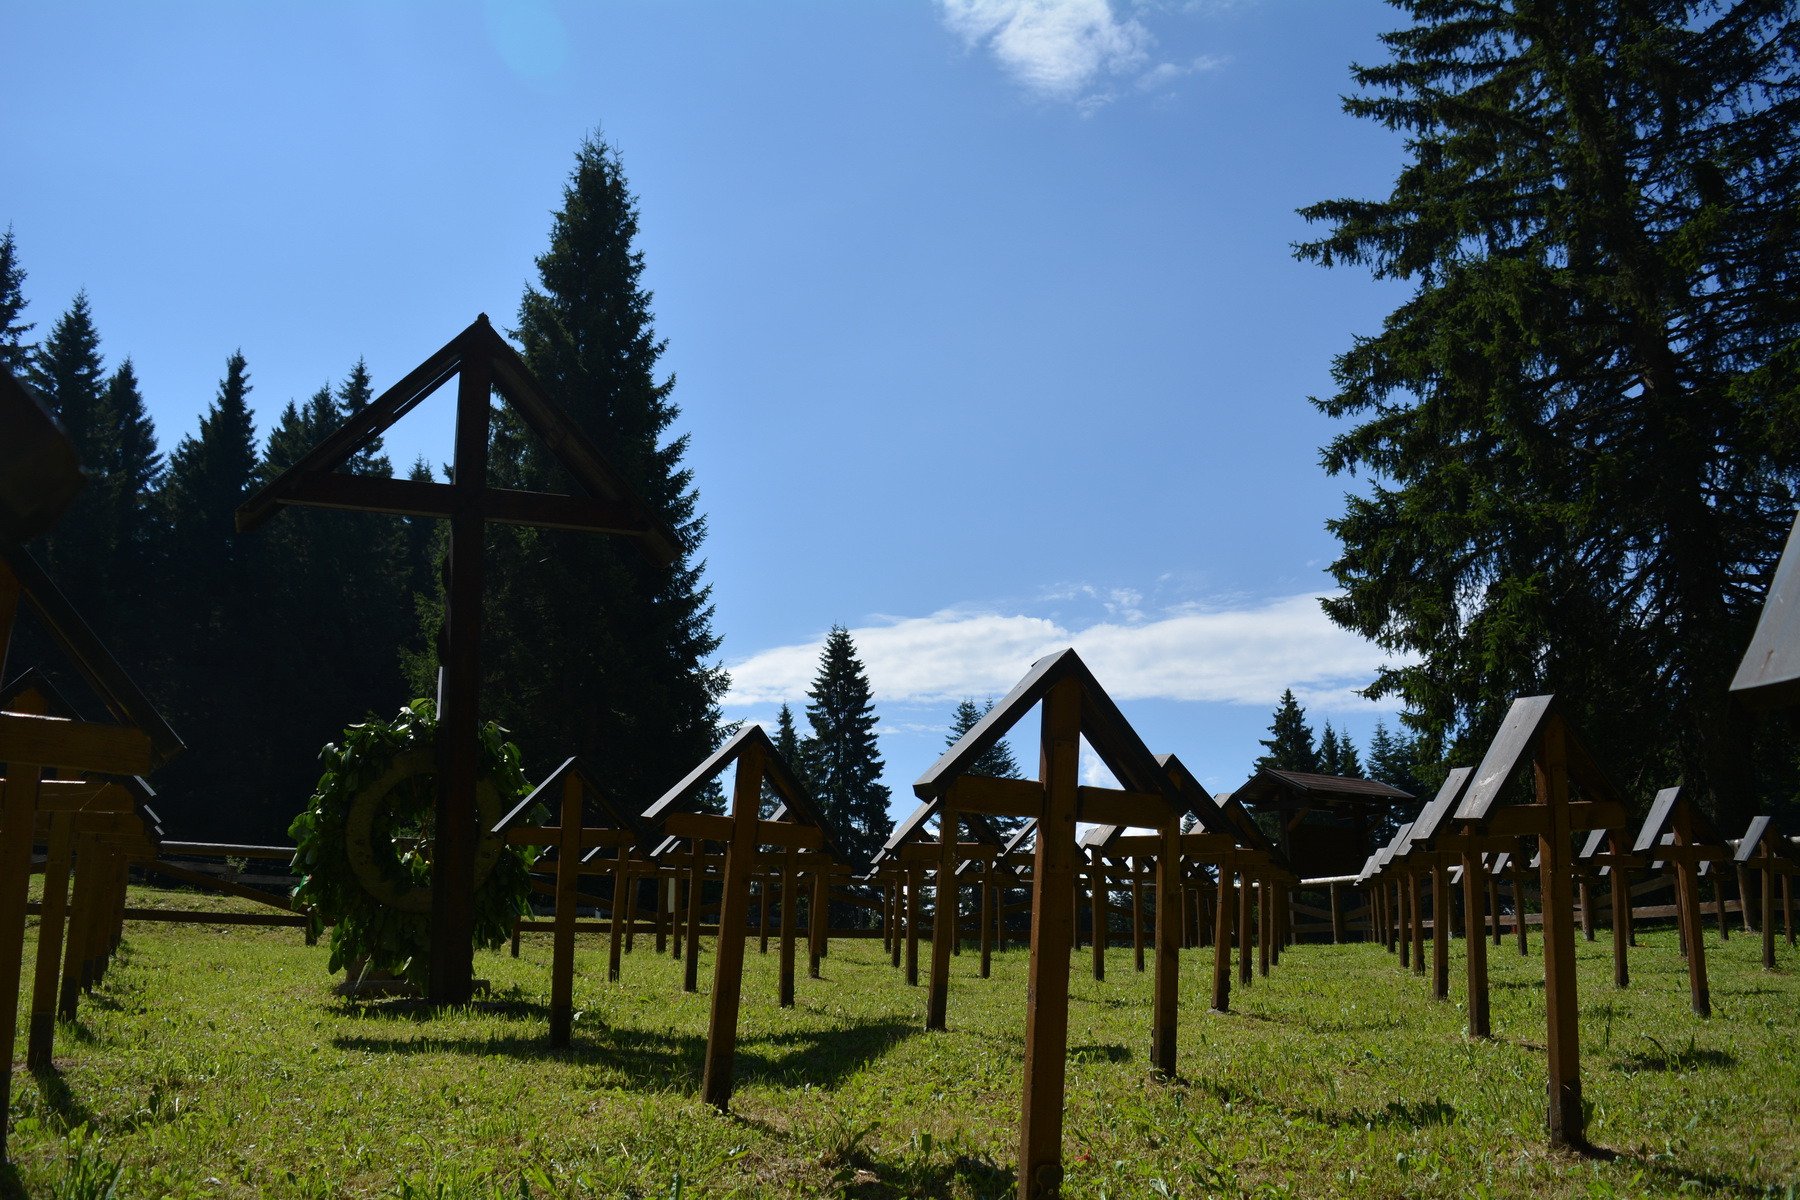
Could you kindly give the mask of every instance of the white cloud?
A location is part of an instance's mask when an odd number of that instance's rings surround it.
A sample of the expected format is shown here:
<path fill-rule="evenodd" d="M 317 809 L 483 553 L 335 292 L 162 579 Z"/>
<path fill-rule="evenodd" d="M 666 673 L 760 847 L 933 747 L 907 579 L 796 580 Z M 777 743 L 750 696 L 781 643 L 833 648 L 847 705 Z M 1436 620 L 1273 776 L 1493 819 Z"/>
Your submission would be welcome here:
<path fill-rule="evenodd" d="M 891 704 L 944 704 L 966 697 L 1000 696 L 1009 690 L 1037 658 L 1072 645 L 1116 700 L 1164 699 L 1272 706 L 1289 686 L 1309 710 L 1365 709 L 1367 702 L 1355 694 L 1388 658 L 1380 648 L 1330 623 L 1314 595 L 1299 595 L 1236 608 L 1181 607 L 1147 619 L 1139 608 L 1140 596 L 1124 590 L 1103 593 L 1109 618 L 1077 629 L 1034 615 L 952 608 L 924 617 L 890 619 L 850 630 L 879 702 Z M 811 643 L 770 648 L 729 665 L 733 684 L 725 705 L 735 708 L 801 702 L 815 674 L 824 635 Z"/>
<path fill-rule="evenodd" d="M 1139 21 L 1115 15 L 1110 0 L 939 0 L 946 25 L 970 47 L 986 46 L 1008 73 L 1034 92 L 1054 98 L 1078 99 L 1103 75 L 1132 75 L 1147 62 L 1154 39 Z M 1106 97 L 1088 96 L 1086 100 L 1104 102 Z"/>

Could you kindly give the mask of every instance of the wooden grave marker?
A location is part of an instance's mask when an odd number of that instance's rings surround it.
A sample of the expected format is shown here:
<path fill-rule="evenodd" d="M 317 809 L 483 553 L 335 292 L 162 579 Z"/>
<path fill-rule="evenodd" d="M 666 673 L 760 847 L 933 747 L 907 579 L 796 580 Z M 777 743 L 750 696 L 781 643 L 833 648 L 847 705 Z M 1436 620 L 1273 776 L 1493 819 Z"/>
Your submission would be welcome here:
<path fill-rule="evenodd" d="M 1031 914 L 1032 927 L 1018 1179 L 1021 1200 L 1045 1200 L 1060 1195 L 1063 1176 L 1061 1144 L 1068 1032 L 1069 956 L 1073 941 L 1078 822 L 1153 829 L 1162 840 L 1161 854 L 1172 864 L 1179 862 L 1180 806 L 1158 764 L 1073 649 L 1038 660 L 1020 683 L 938 759 L 915 784 L 915 795 L 939 806 L 941 827 L 955 831 L 959 812 L 1032 817 L 1037 821 Z M 969 774 L 972 764 L 1034 708 L 1040 707 L 1040 766 L 1036 780 L 1000 779 Z M 1151 1059 L 1155 1070 L 1172 1075 L 1176 1061 L 1175 989 L 1172 974 L 1155 982 Z M 1084 787 L 1080 780 L 1080 747 L 1084 738 L 1123 789 Z M 1168 910 L 1158 929 L 1158 968 L 1174 960 L 1178 912 Z"/>
<path fill-rule="evenodd" d="M 676 538 L 573 422 L 545 393 L 517 352 L 481 316 L 243 503 L 235 514 L 238 532 L 249 532 L 273 516 L 279 506 L 292 505 L 447 519 L 450 523 L 439 696 L 438 785 L 432 867 L 432 931 L 429 995 L 436 1004 L 466 1004 L 472 992 L 473 906 L 479 824 L 476 801 L 479 760 L 480 623 L 484 528 L 490 521 L 630 537 L 656 565 L 671 565 L 680 555 Z M 343 474 L 338 468 L 453 377 L 458 380 L 452 479 L 446 483 Z M 492 394 L 498 392 L 585 495 L 552 494 L 491 487 L 487 477 Z"/>

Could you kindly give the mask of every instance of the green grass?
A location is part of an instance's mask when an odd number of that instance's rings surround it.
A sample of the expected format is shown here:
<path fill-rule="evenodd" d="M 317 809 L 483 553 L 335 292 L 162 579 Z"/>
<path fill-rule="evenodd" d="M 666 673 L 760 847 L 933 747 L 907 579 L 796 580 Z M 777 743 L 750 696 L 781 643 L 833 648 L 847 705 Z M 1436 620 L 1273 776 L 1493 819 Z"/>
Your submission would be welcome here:
<path fill-rule="evenodd" d="M 1025 998 L 1025 951 L 998 955 L 992 980 L 979 980 L 973 951 L 955 959 L 947 1034 L 922 1032 L 924 996 L 884 962 L 879 941 L 835 942 L 819 982 L 800 977 L 796 1009 L 776 1008 L 776 958 L 749 951 L 732 1115 L 719 1116 L 698 1101 L 712 955 L 702 957 L 702 994 L 681 994 L 679 966 L 641 938 L 619 984 L 606 984 L 604 942 L 585 937 L 577 960 L 575 1046 L 558 1053 L 547 1048 L 548 936 L 526 937 L 522 958 L 479 954 L 476 973 L 492 981 L 488 999 L 465 1010 L 430 1014 L 404 1002 L 354 1006 L 332 997 L 324 947 L 304 948 L 298 931 L 131 924 L 122 958 L 58 1039 L 56 1072 L 15 1077 L 12 1191 L 34 1196 L 391 1197 L 1005 1196 L 1013 1194 Z M 1608 941 L 1579 942 L 1584 1082 L 1593 1140 L 1613 1157 L 1581 1157 L 1545 1149 L 1542 959 L 1493 952 L 1493 1041 L 1470 1043 L 1458 1003 L 1432 1003 L 1426 986 L 1375 946 L 1298 946 L 1221 1015 L 1206 1012 L 1210 951 L 1183 954 L 1178 1081 L 1148 1077 L 1149 976 L 1133 973 L 1129 949 L 1111 953 L 1107 983 L 1091 981 L 1086 950 L 1074 956 L 1065 1144 L 1068 1196 L 1800 1195 L 1800 981 L 1791 971 L 1762 972 L 1754 938 L 1707 939 L 1716 1016 L 1703 1022 L 1690 1013 L 1671 932 L 1650 931 L 1632 953 L 1633 989 L 1611 988 Z"/>

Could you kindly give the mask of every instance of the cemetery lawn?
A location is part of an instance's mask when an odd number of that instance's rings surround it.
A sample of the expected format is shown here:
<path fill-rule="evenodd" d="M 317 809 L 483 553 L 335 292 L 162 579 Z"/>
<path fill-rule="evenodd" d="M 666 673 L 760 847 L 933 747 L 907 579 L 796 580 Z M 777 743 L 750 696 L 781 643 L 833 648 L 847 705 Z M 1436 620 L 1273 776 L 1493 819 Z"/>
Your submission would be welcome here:
<path fill-rule="evenodd" d="M 618 984 L 607 984 L 604 940 L 580 937 L 573 1048 L 548 1049 L 549 935 L 527 935 L 519 960 L 500 951 L 476 956 L 490 993 L 468 1009 L 433 1013 L 403 1000 L 357 1005 L 333 997 L 324 946 L 305 948 L 298 930 L 132 923 L 111 973 L 58 1036 L 55 1072 L 37 1078 L 16 1067 L 11 1167 L 0 1194 L 69 1197 L 536 1197 L 1013 1196 L 1027 953 L 1009 948 L 982 981 L 972 947 L 954 960 L 947 1034 L 923 1033 L 924 994 L 885 963 L 879 940 L 835 941 L 819 981 L 806 979 L 803 946 L 795 1009 L 776 1008 L 776 954 L 748 954 L 733 1114 L 722 1117 L 697 1100 L 713 955 L 702 954 L 700 995 L 681 994 L 679 966 L 641 936 Z M 1611 988 L 1608 940 L 1578 941 L 1583 1079 L 1595 1156 L 1545 1149 L 1542 962 L 1534 929 L 1529 959 L 1508 945 L 1491 953 L 1494 1040 L 1472 1044 L 1463 1034 L 1460 944 L 1447 1004 L 1376 946 L 1296 946 L 1268 978 L 1234 992 L 1230 1015 L 1206 1012 L 1211 951 L 1183 952 L 1179 1080 L 1148 1078 L 1150 975 L 1133 972 L 1130 947 L 1111 951 L 1106 983 L 1091 980 L 1087 950 L 1074 954 L 1065 1158 L 1068 1196 L 1800 1196 L 1800 957 L 1778 942 L 1779 973 L 1762 971 L 1755 937 L 1706 935 L 1715 1017 L 1693 1017 L 1672 930 L 1648 929 L 1631 955 L 1633 988 Z M 133 902 L 241 908 L 240 902 L 134 888 Z"/>

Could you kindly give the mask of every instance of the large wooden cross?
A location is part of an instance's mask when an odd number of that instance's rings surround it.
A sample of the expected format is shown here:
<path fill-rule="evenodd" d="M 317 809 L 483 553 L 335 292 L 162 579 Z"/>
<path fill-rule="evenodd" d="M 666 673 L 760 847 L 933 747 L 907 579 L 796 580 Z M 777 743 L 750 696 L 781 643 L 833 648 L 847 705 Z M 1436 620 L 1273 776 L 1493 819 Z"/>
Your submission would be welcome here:
<path fill-rule="evenodd" d="M 915 795 L 936 807 L 946 863 L 955 856 L 960 812 L 1036 818 L 1037 830 L 1032 878 L 1031 943 L 1019 1163 L 1019 1194 L 1023 1200 L 1052 1200 L 1062 1192 L 1061 1146 L 1068 1026 L 1069 956 L 1073 935 L 1078 822 L 1154 829 L 1168 894 L 1177 894 L 1181 808 L 1162 769 L 1073 649 L 1037 661 L 1023 680 L 956 743 L 915 784 Z M 1176 974 L 1180 907 L 1159 905 L 1151 1059 L 1158 1072 L 1175 1072 Z M 1036 780 L 1001 779 L 970 774 L 970 766 L 1034 708 L 1041 709 L 1040 766 Z M 1117 789 L 1082 786 L 1078 756 L 1084 738 L 1124 787 Z M 949 950 L 934 946 L 934 957 Z"/>
<path fill-rule="evenodd" d="M 438 721 L 438 791 L 432 864 L 432 930 L 429 993 L 440 1004 L 465 1004 L 471 995 L 476 846 L 480 835 L 475 796 L 479 763 L 480 622 L 484 528 L 490 521 L 622 536 L 633 539 L 654 562 L 668 565 L 680 555 L 677 540 L 564 412 L 549 399 L 516 351 L 493 330 L 484 314 L 240 506 L 235 517 L 239 532 L 254 530 L 285 504 L 450 520 Z M 453 377 L 458 379 L 453 470 L 448 483 L 379 478 L 340 473 L 343 464 Z M 494 488 L 487 481 L 492 395 L 496 391 L 538 437 L 585 495 L 564 495 Z"/>

